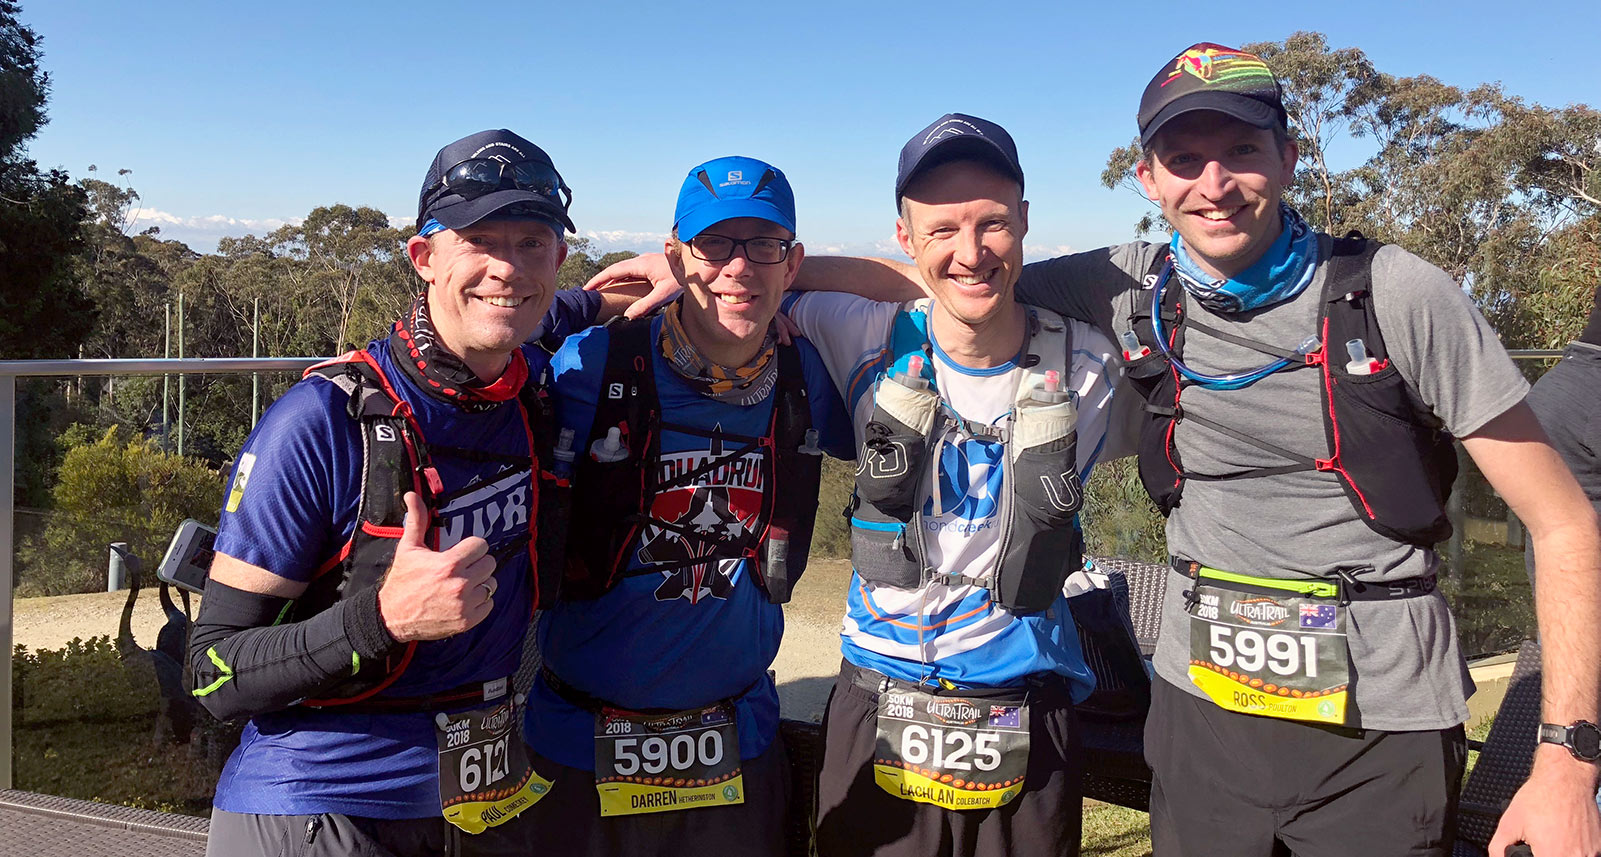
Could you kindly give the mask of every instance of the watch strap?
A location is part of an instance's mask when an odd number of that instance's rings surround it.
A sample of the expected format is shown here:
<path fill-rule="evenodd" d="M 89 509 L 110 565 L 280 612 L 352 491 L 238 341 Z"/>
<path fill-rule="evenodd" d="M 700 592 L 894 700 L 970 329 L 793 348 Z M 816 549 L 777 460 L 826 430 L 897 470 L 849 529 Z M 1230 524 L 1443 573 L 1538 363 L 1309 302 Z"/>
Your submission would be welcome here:
<path fill-rule="evenodd" d="M 1588 762 L 1601 761 L 1601 728 L 1587 720 L 1580 720 L 1566 726 L 1552 723 L 1541 723 L 1538 734 L 1540 742 L 1557 744 L 1563 746 L 1577 759 Z"/>

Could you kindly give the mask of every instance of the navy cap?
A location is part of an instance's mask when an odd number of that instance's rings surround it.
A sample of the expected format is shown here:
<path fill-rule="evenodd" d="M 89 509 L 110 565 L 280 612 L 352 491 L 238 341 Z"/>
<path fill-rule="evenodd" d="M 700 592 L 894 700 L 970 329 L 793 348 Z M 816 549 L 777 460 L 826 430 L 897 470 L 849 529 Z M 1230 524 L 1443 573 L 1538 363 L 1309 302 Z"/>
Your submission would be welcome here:
<path fill-rule="evenodd" d="M 1204 110 L 1220 112 L 1261 129 L 1287 128 L 1287 118 L 1282 102 L 1282 91 L 1277 78 L 1263 61 L 1255 55 L 1212 43 L 1197 43 L 1167 62 L 1148 84 L 1142 96 L 1138 118 L 1141 145 L 1146 148 L 1164 124 L 1185 113 Z"/>
<path fill-rule="evenodd" d="M 951 113 L 944 116 L 911 138 L 901 149 L 895 189 L 895 201 L 898 209 L 906 187 L 919 172 L 953 160 L 980 160 L 997 167 L 999 171 L 1016 179 L 1021 189 L 1024 180 L 1014 141 L 1004 128 L 986 120 L 960 113 Z"/>
<path fill-rule="evenodd" d="M 692 169 L 682 185 L 675 208 L 674 227 L 680 241 L 689 241 L 709 226 L 730 218 L 753 217 L 769 221 L 795 233 L 796 215 L 792 188 L 780 170 L 760 160 L 738 156 L 728 156 L 709 161 Z"/>
<path fill-rule="evenodd" d="M 568 231 L 576 231 L 558 189 L 548 196 L 532 190 L 517 189 L 506 181 L 500 189 L 471 198 L 452 192 L 441 184 L 441 177 L 454 166 L 473 159 L 490 159 L 510 165 L 527 161 L 541 162 L 556 171 L 547 153 L 524 138 L 505 129 L 479 132 L 447 145 L 437 153 L 426 174 L 419 197 L 417 227 L 420 233 L 430 219 L 449 229 L 465 228 L 491 216 L 542 219 Z"/>

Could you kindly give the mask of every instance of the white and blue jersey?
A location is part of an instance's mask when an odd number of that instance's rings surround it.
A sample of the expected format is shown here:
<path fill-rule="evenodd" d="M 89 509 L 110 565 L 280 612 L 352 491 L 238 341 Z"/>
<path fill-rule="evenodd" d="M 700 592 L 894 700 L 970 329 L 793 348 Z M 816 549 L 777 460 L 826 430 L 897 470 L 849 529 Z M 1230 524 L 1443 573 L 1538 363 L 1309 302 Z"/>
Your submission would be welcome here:
<path fill-rule="evenodd" d="M 1019 615 L 994 603 L 984 587 L 927 582 L 914 590 L 875 585 L 853 573 L 842 630 L 842 653 L 849 663 L 909 682 L 947 681 L 959 687 L 1017 687 L 1033 674 L 1056 673 L 1069 679 L 1076 700 L 1093 690 L 1094 678 L 1085 664 L 1065 597 L 1043 612 Z M 999 559 L 1005 448 L 998 440 L 968 436 L 953 425 L 934 447 L 924 485 L 922 532 L 928 566 L 982 580 L 992 576 Z M 849 294 L 814 292 L 786 299 L 785 312 L 816 345 L 850 408 L 859 435 L 872 415 L 874 386 L 894 357 L 888 350 L 889 334 L 901 304 L 870 301 Z M 1114 352 L 1109 341 L 1084 323 L 1064 319 L 1070 325 L 1071 373 L 1064 373 L 1079 398 L 1077 464 L 1083 481 L 1103 454 L 1126 454 L 1130 449 L 1105 450 L 1112 392 L 1107 366 Z M 947 355 L 931 335 L 932 367 L 943 406 L 966 421 L 994 425 L 1002 423 L 1015 404 L 1021 370 L 1017 359 L 986 369 L 965 368 Z"/>
<path fill-rule="evenodd" d="M 621 578 L 614 589 L 593 600 L 563 600 L 541 615 L 538 641 L 546 668 L 581 692 L 630 710 L 699 708 L 735 696 L 742 759 L 758 757 L 774 739 L 779 715 L 776 689 L 766 672 L 776 655 L 783 631 L 783 609 L 768 601 L 749 559 L 722 559 L 685 567 L 684 544 L 672 530 L 647 526 L 626 553 L 629 571 L 660 563 L 674 570 Z M 691 484 L 663 489 L 650 501 L 651 518 L 701 530 L 719 529 L 725 537 L 763 530 L 761 494 L 785 487 L 765 485 L 760 451 L 753 451 L 697 477 Z M 664 421 L 711 432 L 760 438 L 769 432 L 774 397 L 749 407 L 715 401 L 688 386 L 653 347 L 650 361 Z M 581 440 L 590 436 L 610 343 L 609 329 L 596 327 L 569 339 L 553 360 L 556 407 L 559 423 Z M 561 698 L 541 678 L 531 692 L 525 726 L 527 741 L 536 752 L 564 766 L 593 770 L 594 714 Z M 853 448 L 850 422 L 815 347 L 797 342 L 814 423 L 823 450 L 849 459 Z M 742 443 L 664 429 L 659 442 L 658 481 L 666 481 L 734 451 Z M 584 539 L 586 527 L 621 526 L 621 522 L 585 521 L 583 509 L 574 509 L 571 539 Z M 658 341 L 661 318 L 652 321 L 650 342 Z"/>

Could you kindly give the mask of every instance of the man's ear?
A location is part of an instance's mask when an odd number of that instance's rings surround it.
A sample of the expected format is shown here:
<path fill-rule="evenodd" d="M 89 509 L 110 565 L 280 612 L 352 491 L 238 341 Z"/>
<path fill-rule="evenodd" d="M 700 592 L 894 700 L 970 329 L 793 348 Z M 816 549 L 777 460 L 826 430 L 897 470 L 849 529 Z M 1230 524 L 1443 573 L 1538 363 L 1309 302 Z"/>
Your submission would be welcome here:
<path fill-rule="evenodd" d="M 804 259 L 804 245 L 797 241 L 792 245 L 786 258 L 786 275 L 784 285 L 786 290 L 792 285 L 798 274 Z"/>
<path fill-rule="evenodd" d="M 1285 140 L 1284 149 L 1283 172 L 1280 177 L 1282 186 L 1289 187 L 1294 181 L 1294 172 L 1298 159 L 1299 151 L 1298 144 L 1292 139 Z"/>
<path fill-rule="evenodd" d="M 907 255 L 915 260 L 916 257 L 912 247 L 911 238 L 910 227 L 905 218 L 897 218 L 896 223 L 896 239 L 902 249 Z"/>
<path fill-rule="evenodd" d="M 414 269 L 424 281 L 431 284 L 433 280 L 431 265 L 431 245 L 428 238 L 413 235 L 407 242 L 406 248 L 408 257 Z"/>
<path fill-rule="evenodd" d="M 674 277 L 681 286 L 687 282 L 687 275 L 683 261 L 682 254 L 684 246 L 682 242 L 669 238 L 664 244 L 664 256 Z"/>
<path fill-rule="evenodd" d="M 1151 155 L 1142 155 L 1137 162 L 1135 168 L 1136 175 L 1149 201 L 1160 203 L 1160 198 L 1158 192 L 1151 162 Z"/>

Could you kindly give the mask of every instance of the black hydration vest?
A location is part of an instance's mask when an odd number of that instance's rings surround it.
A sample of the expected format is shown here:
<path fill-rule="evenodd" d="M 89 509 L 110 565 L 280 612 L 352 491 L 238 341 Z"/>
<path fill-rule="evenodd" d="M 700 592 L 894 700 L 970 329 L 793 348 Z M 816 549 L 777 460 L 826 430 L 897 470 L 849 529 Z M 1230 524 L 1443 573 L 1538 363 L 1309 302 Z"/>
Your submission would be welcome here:
<path fill-rule="evenodd" d="M 1184 413 L 1181 392 L 1190 384 L 1158 348 L 1152 327 L 1152 304 L 1135 310 L 1129 322 L 1148 354 L 1127 360 L 1128 379 L 1146 400 L 1139 450 L 1139 473 L 1145 489 L 1165 516 L 1179 505 L 1185 481 L 1254 478 L 1311 470 L 1334 474 L 1359 517 L 1374 531 L 1400 542 L 1427 547 L 1449 538 L 1452 529 L 1444 507 L 1459 466 L 1451 435 L 1389 360 L 1373 307 L 1371 264 L 1381 244 L 1354 233 L 1335 241 L 1321 296 L 1318 325 L 1319 348 L 1305 357 L 1206 327 L 1185 316 L 1182 287 L 1167 287 L 1160 310 L 1170 353 L 1182 359 L 1185 326 L 1194 326 L 1214 336 L 1272 356 L 1293 358 L 1291 369 L 1315 367 L 1321 371 L 1321 416 L 1330 452 L 1327 458 L 1311 458 L 1257 439 L 1246 431 Z M 1210 476 L 1184 470 L 1173 437 L 1176 422 L 1187 419 L 1293 463 Z M 1370 375 L 1349 374 L 1340 358 L 1345 341 L 1360 338 L 1378 365 Z M 1148 285 L 1171 275 L 1171 261 L 1165 253 L 1152 264 Z"/>
<path fill-rule="evenodd" d="M 750 437 L 664 421 L 654 379 L 651 317 L 613 324 L 590 437 L 576 448 L 572 510 L 579 530 L 567 544 L 563 595 L 572 599 L 596 599 L 613 588 L 625 577 L 658 575 L 726 559 L 751 559 L 758 572 L 755 577 L 771 603 L 786 603 L 806 567 L 817 508 L 822 452 L 818 446 L 799 351 L 794 345 L 777 346 L 777 377 L 769 431 L 764 437 Z M 762 503 L 757 525 L 728 540 L 651 517 L 650 507 L 659 492 L 691 484 L 703 475 L 758 450 L 762 453 Z M 660 435 L 664 430 L 717 439 L 728 452 L 696 468 L 665 481 L 659 479 Z M 694 559 L 675 563 L 652 563 L 629 571 L 630 555 L 648 526 L 671 530 L 696 546 Z M 616 461 L 600 462 L 588 451 L 614 428 L 627 454 Z"/>
<path fill-rule="evenodd" d="M 405 517 L 404 493 L 415 490 L 431 514 L 448 499 L 430 453 L 500 464 L 507 471 L 530 468 L 530 532 L 493 553 L 499 563 L 528 545 L 535 610 L 552 604 L 560 582 L 560 567 L 544 561 L 543 545 L 562 538 L 565 531 L 552 519 L 565 513 L 565 499 L 554 475 L 539 466 L 548 461 L 553 420 L 545 391 L 529 382 L 516 397 L 532 456 L 509 456 L 427 444 L 408 404 L 398 396 L 382 369 L 366 351 L 357 350 L 309 368 L 304 376 L 321 375 L 349 394 L 348 417 L 360 423 L 363 449 L 363 473 L 355 530 L 340 552 L 320 567 L 304 593 L 291 604 L 286 621 L 299 621 L 321 612 L 342 598 L 379 585 L 392 564 Z M 381 663 L 360 662 L 355 673 L 319 698 L 302 701 L 311 707 L 364 703 L 394 683 L 410 665 L 418 644 L 413 641 Z M 429 710 L 482 692 L 482 682 L 416 700 L 408 707 L 402 699 L 394 710 Z M 437 548 L 437 533 L 430 528 L 429 542 Z"/>
<path fill-rule="evenodd" d="M 1076 455 L 1076 400 L 1048 406 L 1030 404 L 1029 395 L 1040 386 L 1046 367 L 1061 367 L 1064 391 L 1071 373 L 1067 323 L 1060 318 L 1044 321 L 1031 309 L 1023 363 L 1025 374 L 1012 412 L 1001 427 L 963 421 L 937 398 L 927 326 L 927 302 L 916 302 L 896 315 L 887 347 L 890 363 L 874 389 L 874 410 L 864 432 L 850 515 L 853 566 L 858 575 L 874 584 L 912 590 L 927 582 L 984 587 L 994 602 L 1019 614 L 1047 610 L 1061 593 L 1066 576 L 1083 567 L 1083 535 L 1074 518 L 1084 502 Z M 960 433 L 996 439 L 1005 445 L 1003 492 L 1000 502 L 1001 556 L 992 576 L 941 571 L 927 566 L 922 507 L 929 456 L 953 424 Z M 890 376 L 905 371 L 908 356 L 922 354 L 927 390 L 912 390 Z M 1046 421 L 1054 427 L 1037 443 L 1027 439 Z M 907 410 L 895 402 L 910 403 L 920 416 L 907 420 Z"/>

